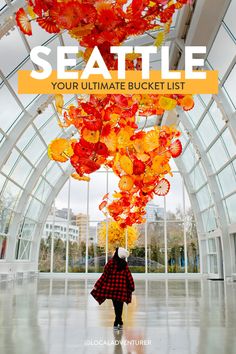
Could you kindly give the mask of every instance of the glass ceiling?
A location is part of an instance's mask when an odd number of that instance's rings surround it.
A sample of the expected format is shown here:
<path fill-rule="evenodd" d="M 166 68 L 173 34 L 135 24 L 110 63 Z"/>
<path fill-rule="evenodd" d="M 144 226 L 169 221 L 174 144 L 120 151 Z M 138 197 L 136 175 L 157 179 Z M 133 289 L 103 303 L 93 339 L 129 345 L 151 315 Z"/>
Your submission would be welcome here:
<path fill-rule="evenodd" d="M 51 203 L 71 173 L 70 163 L 60 164 L 48 160 L 47 153 L 47 144 L 57 136 L 69 136 L 74 133 L 72 128 L 60 129 L 57 124 L 57 113 L 52 102 L 52 97 L 47 95 L 22 95 L 17 93 L 17 70 L 22 69 L 32 69 L 33 66 L 29 59 L 30 50 L 37 45 L 45 45 L 53 49 L 60 45 L 78 45 L 77 41 L 71 38 L 65 33 L 54 35 L 49 35 L 39 27 L 36 23 L 32 22 L 34 37 L 25 36 L 15 26 L 0 39 L 0 102 L 1 106 L 0 123 L 0 144 L 1 156 L 0 186 L 1 200 L 4 205 L 5 218 L 1 220 L 0 235 L 5 236 L 12 235 L 16 237 L 22 224 L 26 218 L 34 223 L 35 227 L 32 231 L 31 242 L 37 229 L 45 220 L 47 216 L 45 209 L 49 212 Z M 218 96 L 204 95 L 195 96 L 195 109 L 185 113 L 181 112 L 179 127 L 182 132 L 183 154 L 177 161 L 178 168 L 184 178 L 198 225 L 199 232 L 203 238 L 209 233 L 225 225 L 236 224 L 236 151 L 235 147 L 236 135 L 235 117 L 236 97 L 235 83 L 236 79 L 236 24 L 234 16 L 236 12 L 236 1 L 231 1 L 223 20 L 219 25 L 217 33 L 207 56 L 206 66 L 211 69 L 219 70 L 219 78 L 220 92 Z M 8 1 L 0 0 L 0 24 L 6 23 L 17 8 L 21 6 L 23 1 Z M 175 18 L 169 35 L 166 40 L 166 45 L 174 46 L 179 13 Z M 151 43 L 149 36 L 145 35 L 128 41 L 130 45 L 134 43 L 140 45 Z M 72 102 L 77 98 L 72 95 L 66 95 L 66 103 Z M 158 117 L 149 120 L 149 125 L 158 124 Z M 152 69 L 159 69 L 159 61 L 152 62 Z M 55 58 L 55 50 L 52 50 L 52 63 Z M 140 127 L 145 123 L 140 120 Z M 222 53 L 222 43 L 224 43 L 224 48 Z"/>

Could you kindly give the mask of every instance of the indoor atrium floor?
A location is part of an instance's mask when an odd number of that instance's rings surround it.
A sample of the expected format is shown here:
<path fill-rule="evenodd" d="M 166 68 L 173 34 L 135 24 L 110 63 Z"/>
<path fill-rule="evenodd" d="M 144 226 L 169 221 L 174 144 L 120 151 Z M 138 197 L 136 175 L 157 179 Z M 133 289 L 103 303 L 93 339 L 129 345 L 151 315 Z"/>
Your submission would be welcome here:
<path fill-rule="evenodd" d="M 34 278 L 11 282 L 0 282 L 0 354 L 44 354 L 125 353 L 184 354 L 236 354 L 236 283 L 227 283 L 220 281 L 214 281 L 197 279 L 179 280 L 135 280 L 136 290 L 134 294 L 132 303 L 124 306 L 123 316 L 124 326 L 123 331 L 113 331 L 113 324 L 114 318 L 111 300 L 107 300 L 100 307 L 90 294 L 95 280 L 75 280 Z"/>

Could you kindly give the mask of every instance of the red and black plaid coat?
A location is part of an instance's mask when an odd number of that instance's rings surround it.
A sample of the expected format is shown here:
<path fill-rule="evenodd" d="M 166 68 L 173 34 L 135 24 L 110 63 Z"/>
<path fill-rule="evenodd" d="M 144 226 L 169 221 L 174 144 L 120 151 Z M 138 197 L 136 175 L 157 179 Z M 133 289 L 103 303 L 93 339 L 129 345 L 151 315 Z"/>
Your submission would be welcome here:
<path fill-rule="evenodd" d="M 104 272 L 94 285 L 94 289 L 91 291 L 91 295 L 97 300 L 100 305 L 107 299 L 115 299 L 123 302 L 130 303 L 132 297 L 132 293 L 135 289 L 134 282 L 132 275 L 130 271 L 127 262 L 125 269 L 117 271 L 117 263 L 112 259 L 110 259 L 104 268 Z"/>

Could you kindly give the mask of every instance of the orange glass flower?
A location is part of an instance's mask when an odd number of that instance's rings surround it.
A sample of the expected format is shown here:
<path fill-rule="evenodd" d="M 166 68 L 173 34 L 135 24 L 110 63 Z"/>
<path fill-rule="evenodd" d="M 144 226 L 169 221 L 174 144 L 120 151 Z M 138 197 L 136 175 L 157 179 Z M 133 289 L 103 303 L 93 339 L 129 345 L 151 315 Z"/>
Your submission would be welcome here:
<path fill-rule="evenodd" d="M 134 183 L 132 177 L 128 176 L 130 175 L 124 175 L 126 176 L 122 176 L 120 180 L 118 186 L 119 184 L 119 188 L 123 191 L 130 191 L 132 188 Z"/>
<path fill-rule="evenodd" d="M 61 162 L 66 162 L 74 153 L 74 152 L 71 146 L 71 142 L 64 138 L 57 138 L 50 143 L 48 147 L 48 155 L 50 159 Z"/>
<path fill-rule="evenodd" d="M 84 139 L 85 140 L 91 143 L 95 143 L 94 144 L 98 142 L 99 141 L 100 133 L 98 130 L 90 130 L 84 127 L 82 130 L 82 135 Z"/>

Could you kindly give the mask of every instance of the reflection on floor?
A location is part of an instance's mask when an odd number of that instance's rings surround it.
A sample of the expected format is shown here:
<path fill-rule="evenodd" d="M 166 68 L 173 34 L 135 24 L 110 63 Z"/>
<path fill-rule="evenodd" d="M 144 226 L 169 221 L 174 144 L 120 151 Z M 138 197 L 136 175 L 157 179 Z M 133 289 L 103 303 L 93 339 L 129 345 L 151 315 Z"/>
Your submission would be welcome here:
<path fill-rule="evenodd" d="M 135 293 L 132 304 L 124 307 L 124 332 L 114 332 L 112 327 L 114 318 L 112 304 L 110 300 L 99 306 L 89 293 L 94 283 L 94 280 L 64 280 L 33 279 L 0 284 L 0 354 L 48 354 L 117 353 L 194 354 L 236 354 L 236 283 L 215 282 L 207 280 L 137 280 Z"/>

